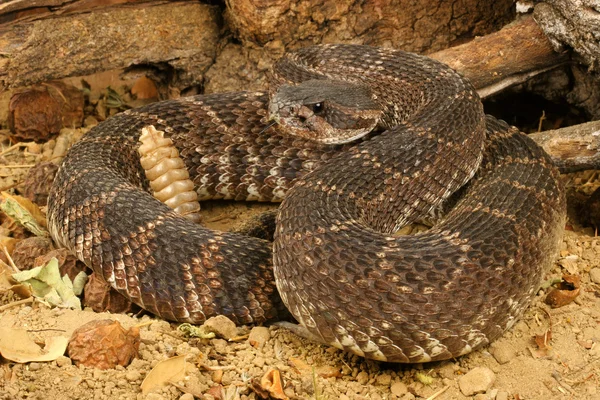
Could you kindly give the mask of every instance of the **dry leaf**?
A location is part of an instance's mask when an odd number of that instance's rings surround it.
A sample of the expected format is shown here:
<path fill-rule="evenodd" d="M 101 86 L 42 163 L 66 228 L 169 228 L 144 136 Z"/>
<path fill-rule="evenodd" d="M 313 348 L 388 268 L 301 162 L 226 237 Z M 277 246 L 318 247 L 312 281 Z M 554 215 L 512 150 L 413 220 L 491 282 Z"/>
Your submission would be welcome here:
<path fill-rule="evenodd" d="M 37 224 L 44 228 L 47 228 L 46 216 L 41 211 L 38 205 L 34 203 L 30 200 L 25 197 L 17 195 L 12 195 L 7 192 L 2 192 L 2 196 L 5 202 L 11 199 L 20 205 L 22 209 L 26 210 Z M 43 236 L 42 234 L 37 236 Z"/>
<path fill-rule="evenodd" d="M 18 296 L 23 299 L 27 298 L 32 296 L 31 286 L 27 284 L 15 284 L 16 282 L 12 277 L 13 269 L 8 265 L 0 261 L 0 293 L 9 290 L 13 291 Z"/>
<path fill-rule="evenodd" d="M 33 362 L 53 361 L 64 354 L 68 343 L 68 338 L 61 336 L 57 336 L 47 339 L 44 349 L 40 348 L 30 337 L 27 331 L 22 329 L 8 328 L 4 328 L 0 327 L 0 354 L 6 359 L 20 363 Z"/>
<path fill-rule="evenodd" d="M 563 275 L 562 280 L 546 297 L 545 302 L 553 308 L 556 308 L 564 306 L 572 302 L 580 293 L 580 277 L 573 275 Z"/>
<path fill-rule="evenodd" d="M 550 349 L 549 344 L 552 338 L 552 334 L 550 329 L 548 329 L 544 334 L 540 335 L 536 335 L 534 339 L 536 344 L 540 350 L 546 350 Z"/>
<path fill-rule="evenodd" d="M 268 394 L 269 398 L 284 400 L 288 399 L 287 395 L 283 392 L 283 384 L 280 372 L 279 370 L 274 368 L 267 371 L 260 380 L 259 384 L 254 380 L 252 387 L 259 396 L 264 396 L 265 392 Z"/>
<path fill-rule="evenodd" d="M 57 258 L 52 258 L 46 265 L 23 271 L 12 275 L 12 278 L 18 282 L 26 284 L 30 286 L 34 296 L 44 301 L 53 306 L 57 306 L 81 310 L 81 303 L 79 299 L 76 295 L 81 294 L 87 278 L 86 274 L 82 272 L 75 278 L 73 282 L 65 274 L 61 279 L 58 264 Z"/>
<path fill-rule="evenodd" d="M 171 381 L 175 382 L 184 379 L 186 371 L 186 366 L 185 355 L 179 355 L 159 362 L 147 375 L 141 385 L 142 393 L 145 395 L 155 388 L 164 386 Z"/>
<path fill-rule="evenodd" d="M 140 342 L 139 327 L 133 327 L 126 331 L 118 321 L 114 321 L 109 319 L 103 320 L 94 320 L 83 325 L 74 331 L 69 342 L 68 349 L 69 356 L 76 365 L 82 365 L 102 369 L 108 369 L 113 368 L 117 365 L 126 366 L 137 356 Z"/>

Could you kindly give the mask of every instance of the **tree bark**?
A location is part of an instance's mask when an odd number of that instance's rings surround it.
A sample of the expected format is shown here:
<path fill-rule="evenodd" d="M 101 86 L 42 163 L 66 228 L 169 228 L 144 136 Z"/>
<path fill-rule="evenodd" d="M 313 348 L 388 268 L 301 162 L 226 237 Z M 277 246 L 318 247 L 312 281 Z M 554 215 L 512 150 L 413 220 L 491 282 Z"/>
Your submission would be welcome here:
<path fill-rule="evenodd" d="M 600 121 L 593 121 L 587 123 L 528 135 L 549 154 L 562 173 L 574 172 L 589 169 L 600 169 Z"/>

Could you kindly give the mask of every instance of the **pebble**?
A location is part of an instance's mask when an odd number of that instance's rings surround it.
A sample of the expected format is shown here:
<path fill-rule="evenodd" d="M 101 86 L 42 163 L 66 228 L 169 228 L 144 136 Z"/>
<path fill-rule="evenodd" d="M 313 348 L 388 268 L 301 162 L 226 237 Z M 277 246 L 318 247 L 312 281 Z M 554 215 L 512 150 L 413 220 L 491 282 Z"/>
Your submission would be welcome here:
<path fill-rule="evenodd" d="M 495 400 L 508 400 L 508 392 L 504 391 L 499 391 L 496 396 Z"/>
<path fill-rule="evenodd" d="M 396 396 L 401 396 L 407 393 L 408 393 L 408 387 L 402 382 L 395 382 L 391 385 L 390 389 L 391 393 Z"/>
<path fill-rule="evenodd" d="M 222 315 L 220 315 L 213 317 L 209 318 L 203 325 L 208 331 L 213 332 L 218 336 L 224 339 L 231 339 L 237 336 L 237 328 L 235 325 L 235 323 L 228 318 Z"/>
<path fill-rule="evenodd" d="M 40 369 L 41 368 L 41 364 L 37 362 L 31 362 L 29 365 L 29 370 L 32 371 L 36 371 Z"/>
<path fill-rule="evenodd" d="M 497 342 L 490 347 L 489 351 L 499 364 L 505 364 L 507 363 L 516 357 L 516 351 L 512 347 L 507 344 L 499 343 Z"/>
<path fill-rule="evenodd" d="M 131 382 L 140 380 L 141 378 L 141 374 L 139 371 L 135 370 L 130 370 L 132 371 L 128 371 L 125 376 L 126 379 Z"/>
<path fill-rule="evenodd" d="M 72 363 L 71 359 L 65 356 L 59 356 L 56 360 L 57 365 L 58 367 L 62 367 L 70 365 L 72 365 Z"/>
<path fill-rule="evenodd" d="M 364 385 L 368 382 L 369 378 L 368 372 L 362 371 L 358 373 L 356 377 L 356 380 L 359 384 Z"/>
<path fill-rule="evenodd" d="M 597 268 L 592 268 L 589 273 L 591 281 L 595 283 L 600 283 L 600 268 L 596 267 Z"/>
<path fill-rule="evenodd" d="M 378 375 L 376 379 L 376 383 L 379 385 L 389 386 L 391 382 L 391 375 L 385 373 L 381 373 L 383 374 Z"/>
<path fill-rule="evenodd" d="M 145 398 L 145 400 L 165 400 L 164 396 L 161 395 L 157 393 L 149 393 Z"/>
<path fill-rule="evenodd" d="M 179 397 L 179 400 L 194 400 L 194 396 L 193 395 L 189 393 L 186 393 Z"/>
<path fill-rule="evenodd" d="M 253 364 L 258 367 L 261 368 L 265 365 L 265 358 L 261 357 L 255 357 L 253 361 Z"/>
<path fill-rule="evenodd" d="M 476 367 L 463 376 L 458 380 L 460 391 L 466 396 L 472 396 L 479 393 L 485 393 L 493 384 L 495 380 L 495 374 L 491 369 L 483 367 Z"/>
<path fill-rule="evenodd" d="M 261 349 L 264 345 L 271 337 L 269 329 L 265 327 L 256 326 L 251 329 L 248 339 L 249 344 L 256 348 Z"/>

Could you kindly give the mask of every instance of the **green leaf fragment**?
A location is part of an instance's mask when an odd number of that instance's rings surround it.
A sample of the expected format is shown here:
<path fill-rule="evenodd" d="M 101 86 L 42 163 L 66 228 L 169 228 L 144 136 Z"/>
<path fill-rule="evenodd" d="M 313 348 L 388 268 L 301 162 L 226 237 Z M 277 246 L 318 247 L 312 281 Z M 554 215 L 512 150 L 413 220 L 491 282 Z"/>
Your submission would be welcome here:
<path fill-rule="evenodd" d="M 72 308 L 81 310 L 81 303 L 76 294 L 81 294 L 88 276 L 82 272 L 79 273 L 73 283 L 66 274 L 61 279 L 57 258 L 52 258 L 46 265 L 37 267 L 30 270 L 20 272 L 12 275 L 13 279 L 19 282 L 29 284 L 35 297 L 44 301 L 52 306 L 67 308 Z"/>
<path fill-rule="evenodd" d="M 49 235 L 48 231 L 43 227 L 39 225 L 29 211 L 22 207 L 18 202 L 11 198 L 5 198 L 3 202 L 1 202 L 0 207 L 1 210 L 28 230 L 37 236 L 44 237 L 48 237 Z"/>

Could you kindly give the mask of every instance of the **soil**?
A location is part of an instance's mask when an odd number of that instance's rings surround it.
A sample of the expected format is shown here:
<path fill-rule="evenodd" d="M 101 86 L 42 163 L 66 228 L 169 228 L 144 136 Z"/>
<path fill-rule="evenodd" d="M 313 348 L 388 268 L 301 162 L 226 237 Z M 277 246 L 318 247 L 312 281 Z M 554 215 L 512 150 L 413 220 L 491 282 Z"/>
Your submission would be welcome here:
<path fill-rule="evenodd" d="M 145 315 L 98 314 L 88 310 L 52 309 L 39 302 L 17 304 L 17 296 L 9 291 L 0 294 L 0 327 L 25 328 L 38 342 L 55 335 L 70 336 L 74 329 L 91 320 L 108 318 L 118 320 L 125 328 L 140 325 L 141 342 L 138 357 L 128 366 L 105 370 L 76 366 L 66 355 L 49 362 L 16 363 L 0 360 L 0 399 L 183 399 L 260 399 L 260 379 L 272 368 L 279 370 L 284 383 L 283 392 L 290 399 L 513 399 L 600 399 L 600 239 L 591 228 L 582 228 L 578 223 L 577 206 L 582 195 L 571 189 L 569 219 L 557 262 L 545 278 L 549 280 L 569 274 L 581 277 L 580 295 L 568 305 L 553 310 L 543 302 L 548 289 L 542 289 L 520 321 L 500 339 L 491 345 L 458 359 L 426 364 L 404 365 L 375 362 L 307 341 L 280 327 L 270 327 L 266 330 L 254 327 L 239 326 L 236 339 L 190 339 L 182 336 L 176 325 Z M 52 158 L 54 144 L 60 140 L 40 145 L 30 144 L 2 155 L 4 166 L 0 166 L 0 187 L 6 188 L 23 179 L 29 165 Z M 214 203 L 203 207 L 203 220 L 212 228 L 229 229 L 240 221 L 273 206 L 261 204 Z M 157 363 L 176 355 L 185 355 L 188 362 L 185 378 L 143 395 L 139 385 Z M 565 177 L 571 187 L 593 189 L 595 174 Z M 546 349 L 534 340 L 537 335 L 550 339 Z M 82 132 L 66 130 L 63 134 L 78 137 Z M 3 149 L 9 148 L 8 142 L 0 137 Z M 246 334 L 263 339 L 248 341 Z"/>

